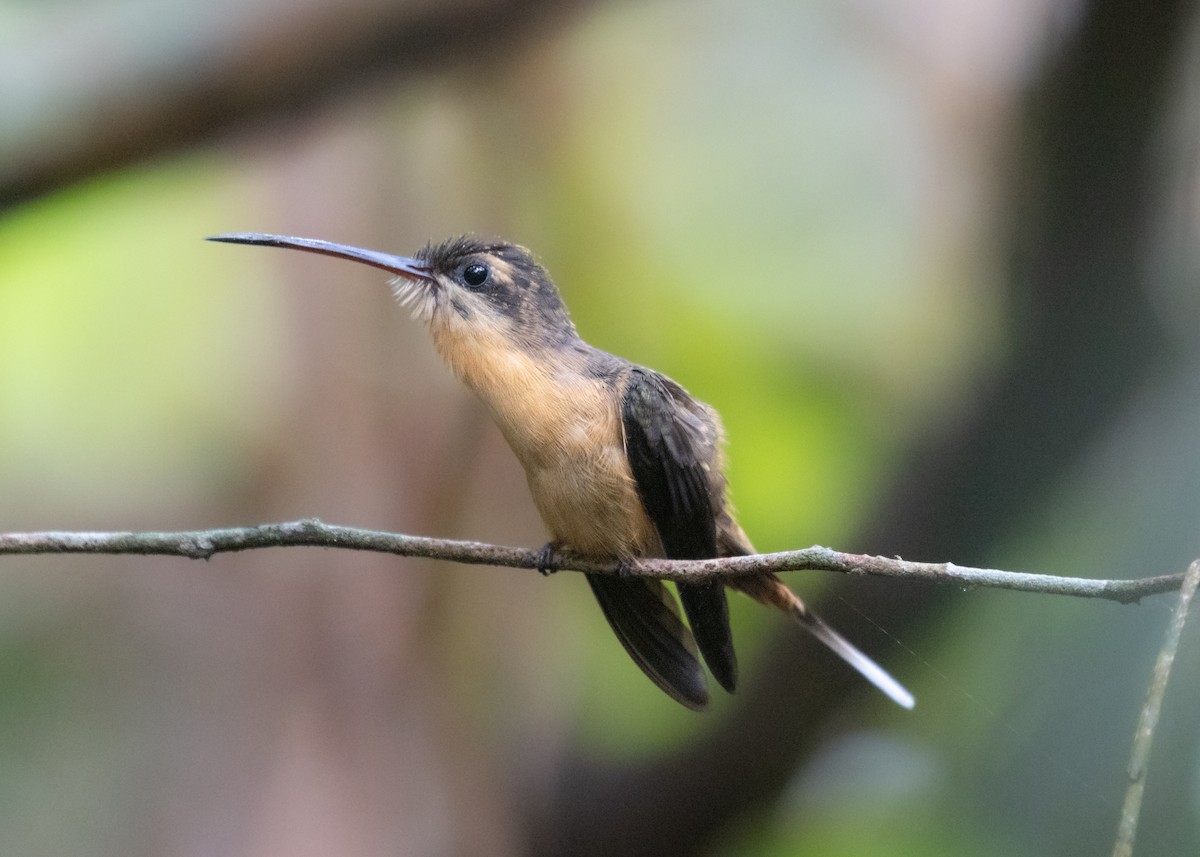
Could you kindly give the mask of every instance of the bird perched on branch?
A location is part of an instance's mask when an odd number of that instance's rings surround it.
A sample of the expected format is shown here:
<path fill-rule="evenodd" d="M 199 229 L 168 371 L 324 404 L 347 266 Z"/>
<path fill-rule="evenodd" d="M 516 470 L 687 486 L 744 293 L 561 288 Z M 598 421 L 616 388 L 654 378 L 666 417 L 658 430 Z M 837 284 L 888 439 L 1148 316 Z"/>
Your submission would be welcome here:
<path fill-rule="evenodd" d="M 311 239 L 253 233 L 213 236 L 214 241 L 290 248 L 361 262 L 392 273 L 394 293 L 430 331 L 437 350 L 453 370 L 484 403 L 525 470 L 532 497 L 553 539 L 539 553 L 541 571 L 553 570 L 558 550 L 628 563 L 642 557 L 693 559 L 745 555 L 755 552 L 727 503 L 723 456 L 723 428 L 716 412 L 664 375 L 595 348 L 579 337 L 551 277 L 524 247 L 463 237 L 428 246 L 410 258 Z M 910 708 L 914 698 L 886 672 L 814 614 L 772 573 L 710 582 L 677 584 L 686 624 L 669 589 L 662 581 L 632 574 L 586 576 L 605 617 L 630 656 L 657 686 L 686 707 L 701 710 L 709 700 L 700 654 L 721 686 L 732 692 L 737 684 L 737 665 L 729 622 L 725 586 L 782 610 L 896 702 Z"/>

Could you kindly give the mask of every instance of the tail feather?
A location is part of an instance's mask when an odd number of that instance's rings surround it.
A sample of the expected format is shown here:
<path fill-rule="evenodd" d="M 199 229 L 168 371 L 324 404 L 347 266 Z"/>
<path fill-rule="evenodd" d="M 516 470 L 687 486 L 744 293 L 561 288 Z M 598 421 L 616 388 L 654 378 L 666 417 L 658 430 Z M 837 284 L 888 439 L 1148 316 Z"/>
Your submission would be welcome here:
<path fill-rule="evenodd" d="M 728 581 L 728 585 L 749 595 L 759 602 L 777 607 L 787 613 L 819 641 L 853 668 L 892 700 L 906 709 L 912 709 L 915 704 L 914 696 L 882 668 L 837 632 L 816 614 L 809 610 L 802 600 L 773 575 L 764 575 L 760 577 L 733 578 Z"/>
<path fill-rule="evenodd" d="M 675 598 L 660 580 L 588 574 L 587 579 L 611 627 L 631 658 L 660 689 L 685 706 L 694 710 L 704 709 L 708 701 L 707 685 L 693 636 L 681 619 Z"/>
<path fill-rule="evenodd" d="M 714 677 L 723 688 L 730 693 L 734 692 L 737 682 L 737 662 L 730 627 L 727 601 L 723 585 L 718 582 L 699 584 L 679 583 L 677 587 L 681 603 L 697 645 Z"/>

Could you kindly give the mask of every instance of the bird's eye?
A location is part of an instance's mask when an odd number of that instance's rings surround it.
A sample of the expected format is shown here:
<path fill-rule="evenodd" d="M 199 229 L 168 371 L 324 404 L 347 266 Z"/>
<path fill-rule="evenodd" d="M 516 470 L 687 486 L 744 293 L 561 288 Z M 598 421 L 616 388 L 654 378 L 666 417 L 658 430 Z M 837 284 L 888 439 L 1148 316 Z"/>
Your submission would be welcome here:
<path fill-rule="evenodd" d="M 473 287 L 477 287 L 483 284 L 488 278 L 490 272 L 487 266 L 479 263 L 474 263 L 465 267 L 462 274 L 462 279 L 467 286 Z"/>

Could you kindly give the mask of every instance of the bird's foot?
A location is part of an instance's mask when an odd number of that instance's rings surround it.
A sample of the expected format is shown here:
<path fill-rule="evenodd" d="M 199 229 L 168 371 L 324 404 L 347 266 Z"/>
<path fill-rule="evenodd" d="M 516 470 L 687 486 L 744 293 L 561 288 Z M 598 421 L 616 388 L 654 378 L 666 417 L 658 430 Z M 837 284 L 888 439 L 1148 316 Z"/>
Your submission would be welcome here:
<path fill-rule="evenodd" d="M 631 580 L 638 576 L 635 562 L 628 558 L 619 558 L 617 561 L 617 577 L 623 580 Z"/>
<path fill-rule="evenodd" d="M 558 545 L 554 542 L 548 542 L 536 553 L 535 563 L 535 567 L 540 574 L 545 576 L 559 572 L 559 568 L 557 554 Z"/>

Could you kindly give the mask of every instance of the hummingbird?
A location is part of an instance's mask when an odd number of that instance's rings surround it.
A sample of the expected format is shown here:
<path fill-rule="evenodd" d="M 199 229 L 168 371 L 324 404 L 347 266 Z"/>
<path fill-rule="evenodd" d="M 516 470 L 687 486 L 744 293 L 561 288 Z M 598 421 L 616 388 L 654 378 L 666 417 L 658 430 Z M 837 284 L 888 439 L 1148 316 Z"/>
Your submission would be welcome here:
<path fill-rule="evenodd" d="M 554 281 L 529 250 L 517 245 L 465 236 L 427 245 L 413 256 L 401 256 L 314 239 L 257 233 L 231 233 L 210 237 L 213 241 L 294 249 L 358 262 L 389 272 L 394 296 L 429 330 L 438 354 L 485 406 L 524 469 L 532 499 L 552 538 L 537 554 L 540 572 L 554 571 L 561 551 L 617 562 L 629 571 L 638 558 L 702 559 L 755 554 L 727 499 L 723 427 L 717 412 L 667 376 L 594 347 L 579 336 Z M 701 656 L 719 685 L 733 693 L 739 673 L 729 620 L 726 587 L 781 610 L 899 705 L 911 709 L 915 698 L 889 674 L 826 623 L 772 573 L 677 584 L 678 603 L 664 581 L 629 573 L 585 575 L 607 622 L 633 661 L 668 696 L 692 710 L 704 709 L 710 699 Z"/>

